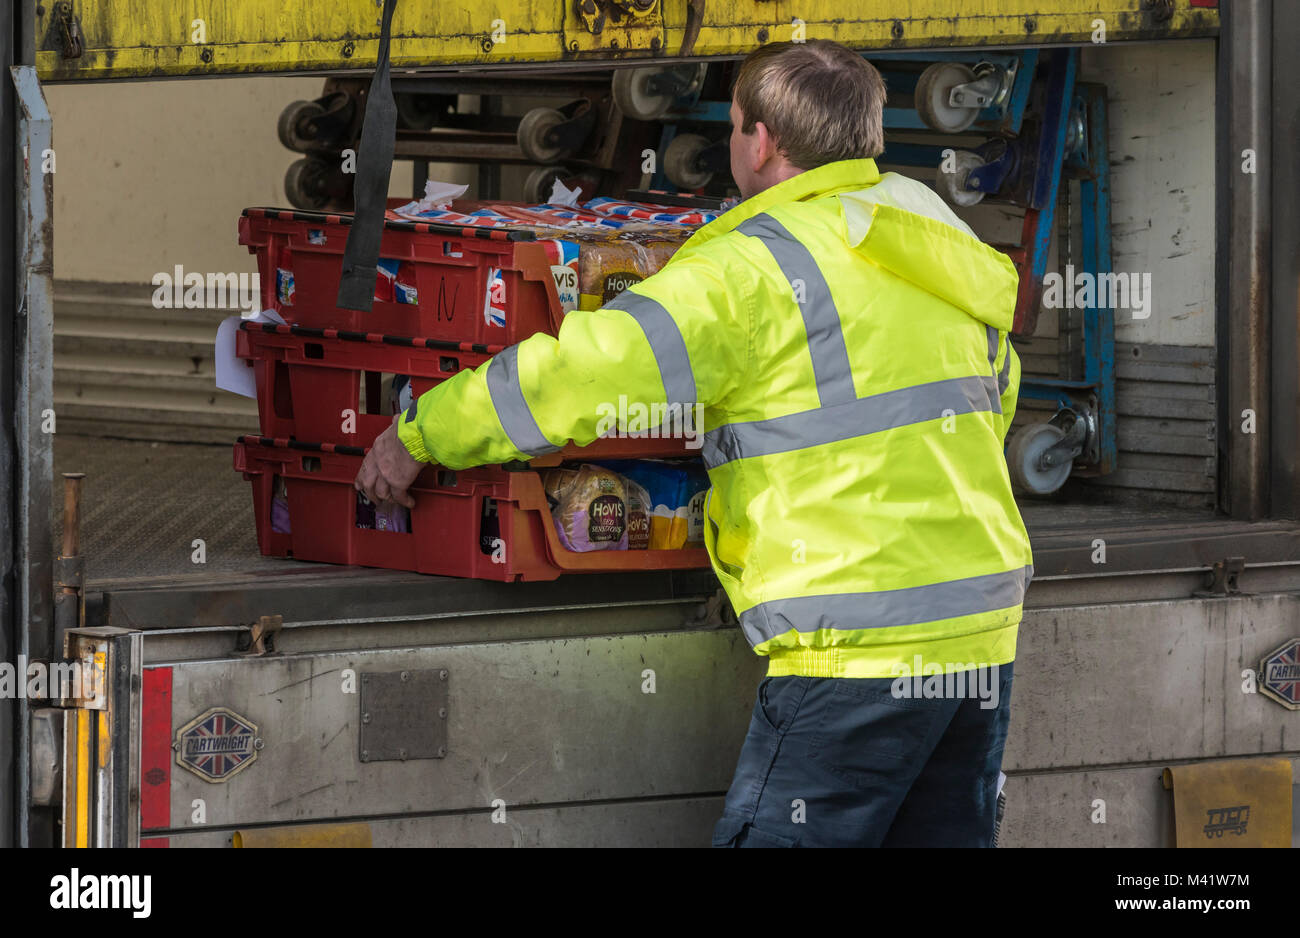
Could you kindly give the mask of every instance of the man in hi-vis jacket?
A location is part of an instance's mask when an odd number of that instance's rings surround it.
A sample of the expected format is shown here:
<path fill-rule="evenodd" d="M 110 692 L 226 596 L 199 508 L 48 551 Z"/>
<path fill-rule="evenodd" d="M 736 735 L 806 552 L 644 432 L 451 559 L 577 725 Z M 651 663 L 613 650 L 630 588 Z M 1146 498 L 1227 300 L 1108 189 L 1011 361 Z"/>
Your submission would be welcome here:
<path fill-rule="evenodd" d="M 1011 260 L 980 241 L 929 187 L 899 175 L 878 173 L 885 89 L 879 73 L 860 56 L 832 42 L 763 45 L 739 69 L 731 110 L 730 166 L 744 201 L 695 233 L 661 270 L 594 311 L 569 312 L 557 336 L 537 334 L 427 392 L 376 441 L 356 480 L 368 498 L 411 504 L 407 489 L 429 461 L 454 469 L 522 459 L 595 440 L 612 400 L 704 408 L 703 459 L 712 483 L 704 514 L 707 551 L 750 643 L 769 662 L 713 843 L 720 846 L 990 845 L 1023 595 L 1033 572 L 1030 546 L 1010 485 L 1003 447 L 1016 402 L 1021 368 L 1008 339 L 1019 282 Z"/>

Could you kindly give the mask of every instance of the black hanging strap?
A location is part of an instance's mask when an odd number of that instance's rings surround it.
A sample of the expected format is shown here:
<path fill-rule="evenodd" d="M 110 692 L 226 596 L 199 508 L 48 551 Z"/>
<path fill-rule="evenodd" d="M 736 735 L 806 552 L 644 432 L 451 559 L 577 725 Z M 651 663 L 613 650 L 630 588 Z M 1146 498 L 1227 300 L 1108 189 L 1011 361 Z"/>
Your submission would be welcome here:
<path fill-rule="evenodd" d="M 385 0 L 377 64 L 368 93 L 354 180 L 354 221 L 349 231 L 344 254 L 337 303 L 340 308 L 368 312 L 372 307 L 390 174 L 394 151 L 396 112 L 390 81 L 390 31 L 396 0 Z"/>

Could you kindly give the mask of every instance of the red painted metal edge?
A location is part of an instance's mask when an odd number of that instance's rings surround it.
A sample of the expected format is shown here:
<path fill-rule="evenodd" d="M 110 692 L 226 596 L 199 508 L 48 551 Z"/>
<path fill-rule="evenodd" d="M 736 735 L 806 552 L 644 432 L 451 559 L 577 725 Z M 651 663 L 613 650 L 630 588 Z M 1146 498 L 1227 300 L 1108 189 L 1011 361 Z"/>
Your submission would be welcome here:
<path fill-rule="evenodd" d="M 140 778 L 140 818 L 142 831 L 170 828 L 170 786 L 172 766 L 172 705 L 173 671 L 171 667 L 144 668 L 142 686 L 141 755 Z M 167 838 L 154 838 L 151 844 L 142 838 L 140 846 L 167 846 Z"/>

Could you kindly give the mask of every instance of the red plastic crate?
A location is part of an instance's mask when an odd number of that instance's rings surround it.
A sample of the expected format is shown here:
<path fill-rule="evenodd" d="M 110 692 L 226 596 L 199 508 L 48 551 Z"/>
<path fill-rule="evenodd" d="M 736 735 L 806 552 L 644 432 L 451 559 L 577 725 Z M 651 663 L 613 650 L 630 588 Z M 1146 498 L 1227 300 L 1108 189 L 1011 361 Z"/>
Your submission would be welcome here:
<path fill-rule="evenodd" d="M 416 303 L 402 303 L 389 296 L 394 286 L 381 275 L 376 299 L 369 313 L 337 308 L 336 304 L 343 254 L 353 216 L 266 208 L 247 208 L 239 220 L 239 242 L 257 256 L 263 309 L 275 309 L 287 322 L 308 326 L 499 345 L 512 345 L 539 331 L 557 334 L 563 313 L 546 248 L 530 231 L 463 227 L 437 223 L 385 220 L 379 257 L 403 263 L 398 279 L 415 288 Z M 492 270 L 500 271 L 500 288 L 504 290 L 504 326 L 491 323 L 484 314 Z M 292 277 L 292 295 L 287 294 L 288 277 Z"/>
<path fill-rule="evenodd" d="M 263 555 L 500 581 L 552 580 L 565 573 L 708 568 L 707 550 L 699 549 L 572 552 L 561 546 L 538 473 L 490 467 L 454 472 L 430 466 L 410 490 L 415 498 L 409 534 L 356 528 L 357 493 L 352 485 L 365 452 L 359 449 L 246 436 L 234 446 L 234 466 L 252 485 L 258 544 Z M 480 545 L 486 500 L 495 502 L 502 561 L 497 563 Z M 274 532 L 271 514 L 277 479 L 284 482 L 291 532 Z"/>
<path fill-rule="evenodd" d="M 484 364 L 499 348 L 418 338 L 373 335 L 244 321 L 236 335 L 236 354 L 254 364 L 261 433 L 268 436 L 367 446 L 391 423 L 391 416 L 361 411 L 361 386 L 367 375 L 372 378 L 365 397 L 370 411 L 380 411 L 380 377 L 384 374 L 410 375 L 416 396 L 460 371 Z M 355 414 L 353 433 L 344 433 L 344 411 Z"/>
<path fill-rule="evenodd" d="M 381 374 L 407 374 L 417 396 L 464 369 L 479 367 L 500 349 L 496 347 L 431 339 L 365 334 L 245 321 L 236 335 L 236 354 L 255 363 L 261 434 L 268 437 L 330 442 L 335 444 L 367 446 L 391 424 L 391 415 L 361 412 L 361 386 L 365 376 L 374 376 L 366 391 L 366 402 L 371 411 L 379 409 Z M 685 439 L 615 437 L 603 438 L 586 447 L 568 446 L 557 455 L 537 458 L 536 465 L 553 465 L 564 459 L 670 458 L 699 455 L 687 447 Z M 356 414 L 352 434 L 344 433 L 344 411 Z"/>

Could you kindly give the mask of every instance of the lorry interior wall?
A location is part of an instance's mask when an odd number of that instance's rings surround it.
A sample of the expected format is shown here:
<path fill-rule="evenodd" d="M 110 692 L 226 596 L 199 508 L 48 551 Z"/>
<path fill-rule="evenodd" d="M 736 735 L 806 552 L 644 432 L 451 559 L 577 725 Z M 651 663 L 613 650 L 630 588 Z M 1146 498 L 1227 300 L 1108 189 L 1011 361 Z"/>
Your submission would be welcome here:
<path fill-rule="evenodd" d="M 56 202 L 56 280 L 55 399 L 61 431 L 73 434 L 166 442 L 228 444 L 257 421 L 253 401 L 215 389 L 212 336 L 231 308 L 155 308 L 153 276 L 179 266 L 186 271 L 257 274 L 255 259 L 235 239 L 239 211 L 250 205 L 288 205 L 282 184 L 286 167 L 302 155 L 285 149 L 276 137 L 276 119 L 289 101 L 320 96 L 323 78 L 266 76 L 108 84 L 50 85 L 47 89 L 60 140 Z M 477 170 L 470 164 L 431 164 L 431 179 L 477 186 Z M 413 197 L 411 162 L 397 162 L 390 179 L 390 196 Z M 531 166 L 500 166 L 504 191 L 517 195 Z M 501 103 L 504 114 L 518 116 L 537 104 L 554 104 L 555 98 L 510 98 Z M 460 96 L 462 114 L 479 106 L 477 96 Z M 229 167 L 241 164 L 248 170 L 230 173 Z"/>
<path fill-rule="evenodd" d="M 227 445 L 256 422 L 256 405 L 249 399 L 215 389 L 212 339 L 221 320 L 239 309 L 229 297 L 226 308 L 155 308 L 153 276 L 174 271 L 256 273 L 256 260 L 237 241 L 237 219 L 244 206 L 286 204 L 282 183 L 285 170 L 298 155 L 284 148 L 276 136 L 276 117 L 288 101 L 319 96 L 323 82 L 319 77 L 277 76 L 47 86 L 56 131 L 58 164 L 55 212 L 55 402 L 60 432 L 106 437 Z M 394 192 L 407 196 L 410 177 L 394 173 Z"/>
<path fill-rule="evenodd" d="M 1191 40 L 1174 43 L 1109 44 L 1082 50 L 1079 80 L 1106 84 L 1109 112 L 1113 270 L 1151 279 L 1145 309 L 1115 311 L 1118 468 L 1100 478 L 1071 478 L 1058 501 L 1213 509 L 1216 495 L 1215 226 L 1215 41 Z M 1080 316 L 1076 310 L 1043 308 L 1034 336 L 1015 340 L 1025 374 L 1078 378 Z M 1068 263 L 1076 263 L 1082 241 L 1077 182 L 1062 198 L 1048 271 L 1065 275 Z M 1007 206 L 984 204 L 960 212 L 986 241 L 1005 243 L 1017 241 L 1022 212 Z M 1022 398 L 1012 427 L 1016 429 L 1052 416 L 1049 404 Z"/>
<path fill-rule="evenodd" d="M 1216 499 L 1217 461 L 1215 337 L 1215 43 L 1211 41 L 1113 46 L 1084 50 L 1080 78 L 1107 84 L 1109 95 L 1113 266 L 1116 271 L 1151 279 L 1145 319 L 1127 310 L 1117 311 L 1115 328 L 1119 467 L 1113 474 L 1081 483 L 1079 497 L 1115 498 L 1131 504 L 1157 497 L 1172 503 L 1212 508 Z M 1068 334 L 1077 348 L 1079 325 L 1075 316 Z M 1076 224 L 1072 243 L 1081 243 Z"/>

